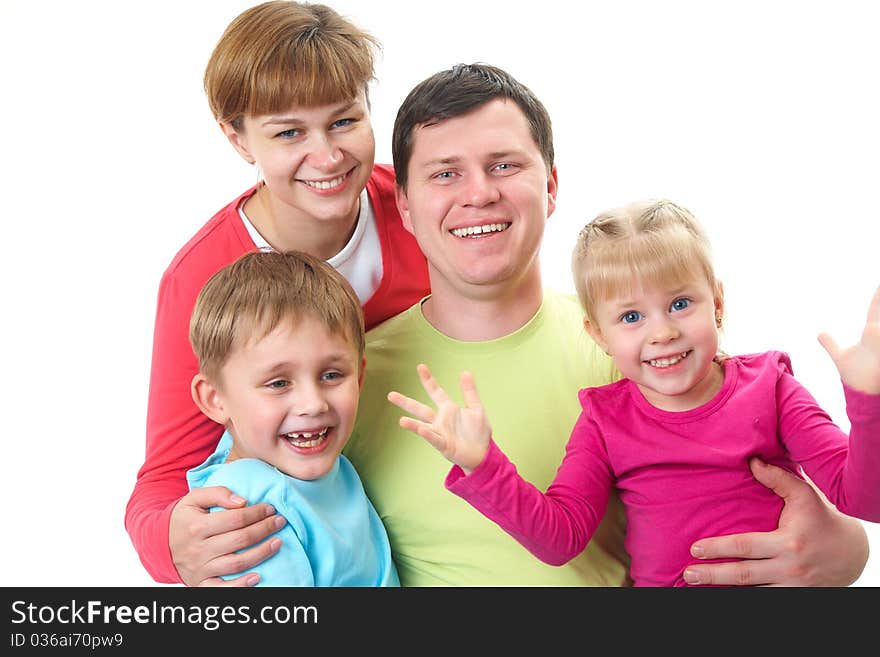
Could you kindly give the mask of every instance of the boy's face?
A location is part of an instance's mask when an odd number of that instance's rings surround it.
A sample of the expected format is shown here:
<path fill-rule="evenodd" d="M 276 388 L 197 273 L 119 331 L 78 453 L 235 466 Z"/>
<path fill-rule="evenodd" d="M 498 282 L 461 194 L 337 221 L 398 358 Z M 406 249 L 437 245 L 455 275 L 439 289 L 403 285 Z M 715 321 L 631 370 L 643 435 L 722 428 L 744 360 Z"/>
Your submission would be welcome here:
<path fill-rule="evenodd" d="M 546 220 L 555 208 L 556 186 L 555 168 L 548 176 L 547 166 L 531 134 L 525 114 L 513 101 L 495 99 L 466 114 L 415 129 L 406 190 L 397 189 L 397 200 L 404 222 L 413 232 L 429 263 L 432 289 L 449 288 L 467 296 L 488 286 L 514 289 L 519 282 L 539 267 L 538 256 Z"/>
<path fill-rule="evenodd" d="M 357 215 L 359 198 L 372 172 L 375 153 L 375 143 L 365 91 L 350 101 L 312 107 L 294 106 L 275 115 L 244 116 L 241 130 L 237 131 L 227 124 L 222 126 L 231 143 L 246 160 L 257 165 L 264 179 L 277 213 L 292 214 L 304 220 L 348 221 Z"/>
<path fill-rule="evenodd" d="M 225 424 L 232 434 L 234 445 L 228 460 L 257 457 L 296 479 L 311 480 L 323 476 L 330 470 L 349 438 L 357 411 L 360 386 L 358 351 L 343 335 L 331 332 L 320 320 L 305 316 L 294 325 L 284 321 L 261 340 L 248 343 L 231 354 L 221 371 L 221 383 L 216 393 L 226 419 Z"/>
<path fill-rule="evenodd" d="M 586 328 L 594 338 L 611 356 L 623 376 L 635 382 L 648 402 L 658 408 L 671 411 L 689 410 L 709 401 L 720 388 L 723 378 L 720 368 L 712 366 L 718 350 L 719 340 L 716 312 L 722 309 L 722 299 L 716 296 L 712 286 L 703 277 L 680 285 L 637 285 L 627 295 L 604 299 L 595 304 L 596 323 L 586 323 Z"/>

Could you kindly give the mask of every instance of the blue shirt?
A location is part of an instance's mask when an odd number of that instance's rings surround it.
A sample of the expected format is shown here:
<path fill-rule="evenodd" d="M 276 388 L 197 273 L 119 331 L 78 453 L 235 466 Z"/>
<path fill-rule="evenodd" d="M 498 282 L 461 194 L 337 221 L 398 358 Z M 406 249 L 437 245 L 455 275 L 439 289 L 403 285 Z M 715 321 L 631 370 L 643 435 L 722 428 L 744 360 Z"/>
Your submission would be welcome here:
<path fill-rule="evenodd" d="M 286 518 L 287 524 L 275 534 L 283 543 L 278 553 L 251 569 L 224 578 L 229 580 L 246 572 L 258 572 L 261 577 L 258 586 L 370 587 L 375 586 L 399 586 L 397 571 L 391 557 L 390 544 L 383 524 L 364 491 L 360 478 L 347 458 L 341 454 L 327 475 L 315 480 L 301 480 L 288 476 L 267 463 L 257 459 L 239 459 L 229 463 L 225 462 L 232 445 L 232 438 L 227 430 L 223 435 L 214 453 L 201 465 L 187 472 L 190 489 L 217 485 L 226 487 L 252 504 L 263 502 L 272 504 L 278 513 Z"/>

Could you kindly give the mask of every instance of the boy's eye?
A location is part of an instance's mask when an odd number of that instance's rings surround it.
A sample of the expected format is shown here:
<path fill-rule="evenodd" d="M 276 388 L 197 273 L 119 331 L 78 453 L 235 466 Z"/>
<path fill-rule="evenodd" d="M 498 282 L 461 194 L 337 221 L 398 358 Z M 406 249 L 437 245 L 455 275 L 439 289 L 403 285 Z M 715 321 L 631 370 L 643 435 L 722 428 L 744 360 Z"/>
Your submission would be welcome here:
<path fill-rule="evenodd" d="M 670 310 L 675 311 L 680 311 L 686 309 L 690 304 L 690 300 L 686 298 L 680 298 L 673 301 L 670 307 Z"/>
<path fill-rule="evenodd" d="M 289 381 L 281 379 L 277 379 L 269 382 L 267 385 L 270 389 L 277 390 L 283 389 L 289 386 Z"/>
<path fill-rule="evenodd" d="M 334 382 L 344 377 L 343 373 L 336 371 L 330 371 L 332 372 L 327 372 L 322 375 L 321 378 L 322 381 L 330 382 Z"/>
<path fill-rule="evenodd" d="M 628 311 L 621 316 L 620 320 L 625 323 L 634 323 L 639 321 L 642 317 L 641 313 L 637 311 Z"/>

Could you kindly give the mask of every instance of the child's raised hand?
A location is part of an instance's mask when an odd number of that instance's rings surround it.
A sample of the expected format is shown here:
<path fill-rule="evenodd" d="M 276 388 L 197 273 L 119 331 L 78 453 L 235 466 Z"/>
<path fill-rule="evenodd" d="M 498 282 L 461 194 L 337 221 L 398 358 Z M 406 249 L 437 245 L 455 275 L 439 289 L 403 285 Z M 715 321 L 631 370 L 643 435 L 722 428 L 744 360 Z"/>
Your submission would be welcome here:
<path fill-rule="evenodd" d="M 477 392 L 473 377 L 469 372 L 462 372 L 460 382 L 465 407 L 460 407 L 454 402 L 437 382 L 426 365 L 420 364 L 417 369 L 422 385 L 437 407 L 436 411 L 429 406 L 394 391 L 390 392 L 387 397 L 389 401 L 416 418 L 401 417 L 400 426 L 421 436 L 437 449 L 445 458 L 461 467 L 468 473 L 479 465 L 485 458 L 491 436 L 491 429 Z"/>
<path fill-rule="evenodd" d="M 872 394 L 880 394 L 880 286 L 874 293 L 868 312 L 866 324 L 859 342 L 848 348 L 842 350 L 828 333 L 822 333 L 818 339 L 835 363 L 844 383 L 857 390 Z"/>

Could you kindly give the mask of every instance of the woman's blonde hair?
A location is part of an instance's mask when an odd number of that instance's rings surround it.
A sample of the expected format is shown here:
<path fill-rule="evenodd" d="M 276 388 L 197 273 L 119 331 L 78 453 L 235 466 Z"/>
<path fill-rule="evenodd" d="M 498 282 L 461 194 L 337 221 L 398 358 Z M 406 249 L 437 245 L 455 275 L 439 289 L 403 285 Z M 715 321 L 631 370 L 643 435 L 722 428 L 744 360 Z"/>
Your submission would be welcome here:
<path fill-rule="evenodd" d="M 190 321 L 189 337 L 201 371 L 210 381 L 219 382 L 221 369 L 234 350 L 252 341 L 260 340 L 285 321 L 294 325 L 306 315 L 323 323 L 331 333 L 343 335 L 357 351 L 359 366 L 362 360 L 365 346 L 363 313 L 359 300 L 348 281 L 326 262 L 307 253 L 292 251 L 287 253 L 271 252 L 252 252 L 242 256 L 213 275 L 198 295 Z"/>
<path fill-rule="evenodd" d="M 630 292 L 635 283 L 658 284 L 679 284 L 703 275 L 717 295 L 721 296 L 721 286 L 714 273 L 709 240 L 696 218 L 686 209 L 667 200 L 651 199 L 634 203 L 601 213 L 582 229 L 573 252 L 572 269 L 576 290 L 587 319 L 596 322 L 595 308 L 598 301 Z"/>
<path fill-rule="evenodd" d="M 269 114 L 287 110 L 293 105 L 313 106 L 352 100 L 374 79 L 374 49 L 381 47 L 377 40 L 326 5 L 274 0 L 248 9 L 235 18 L 224 31 L 211 56 L 204 75 L 204 86 L 212 112 L 219 123 L 231 123 L 236 130 L 241 129 L 241 117 Z"/>

